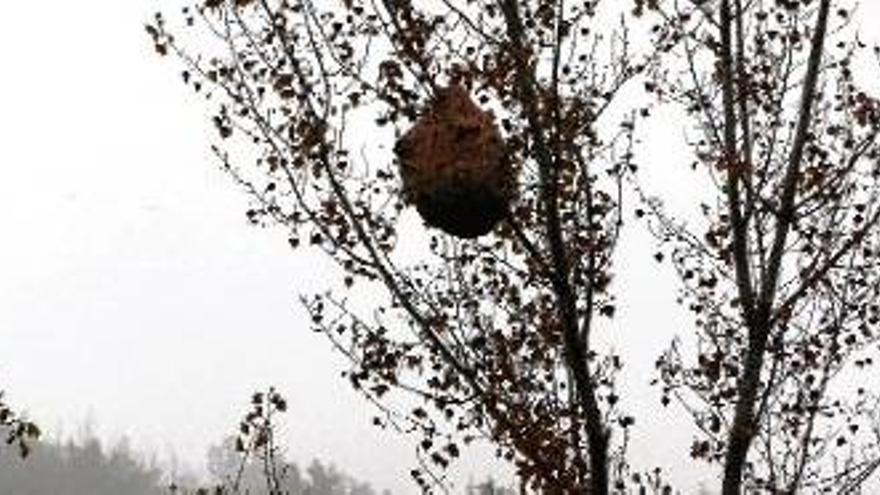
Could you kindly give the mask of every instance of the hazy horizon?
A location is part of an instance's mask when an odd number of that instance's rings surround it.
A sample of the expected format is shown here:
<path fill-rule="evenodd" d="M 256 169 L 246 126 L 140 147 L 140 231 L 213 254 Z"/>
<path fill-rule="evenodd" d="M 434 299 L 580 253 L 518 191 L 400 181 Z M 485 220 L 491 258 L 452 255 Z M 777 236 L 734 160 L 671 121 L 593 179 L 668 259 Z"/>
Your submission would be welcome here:
<path fill-rule="evenodd" d="M 208 447 L 233 431 L 251 393 L 274 385 L 291 403 L 284 422 L 290 458 L 301 465 L 316 457 L 338 465 L 357 478 L 397 494 L 418 493 L 408 474 L 416 465 L 414 439 L 373 427 L 370 419 L 376 412 L 340 375 L 346 364 L 322 335 L 313 333 L 296 297 L 326 275 L 324 258 L 292 256 L 283 230 L 249 226 L 244 215 L 248 199 L 219 168 L 208 148 L 215 136 L 201 101 L 179 82 L 179 67 L 173 60 L 156 58 L 141 25 L 156 9 L 173 10 L 169 1 L 126 2 L 98 0 L 85 3 L 63 2 L 49 9 L 37 2 L 12 2 L 7 8 L 0 40 L 8 73 L 0 81 L 4 167 L 0 171 L 0 224 L 5 240 L 0 245 L 0 388 L 12 406 L 24 410 L 51 436 L 63 436 L 91 417 L 102 440 L 129 437 L 137 450 L 169 461 L 172 451 L 182 464 L 199 472 Z M 692 426 L 673 409 L 659 410 L 659 392 L 647 386 L 655 357 L 677 331 L 690 329 L 690 319 L 676 307 L 671 274 L 652 265 L 646 233 L 626 233 L 624 249 L 644 251 L 615 282 L 628 288 L 609 345 L 621 347 L 638 342 L 639 356 L 629 361 L 623 378 L 643 391 L 623 398 L 624 404 L 642 413 L 632 457 L 645 466 L 664 463 L 676 481 L 689 484 L 687 447 Z M 489 449 L 464 453 L 452 471 L 459 490 L 469 478 L 499 472 Z M 637 278 L 646 274 L 669 287 L 667 293 Z M 877 3 L 862 7 L 864 19 L 880 13 Z M 646 145 L 662 154 L 663 139 Z"/>

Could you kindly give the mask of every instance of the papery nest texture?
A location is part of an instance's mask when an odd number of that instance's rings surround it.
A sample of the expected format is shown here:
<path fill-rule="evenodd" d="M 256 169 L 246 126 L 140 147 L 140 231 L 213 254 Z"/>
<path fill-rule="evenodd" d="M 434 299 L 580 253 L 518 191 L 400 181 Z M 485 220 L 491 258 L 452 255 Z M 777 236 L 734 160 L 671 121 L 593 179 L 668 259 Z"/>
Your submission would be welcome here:
<path fill-rule="evenodd" d="M 489 233 L 497 223 L 505 217 L 515 194 L 516 170 L 508 158 L 502 138 L 492 113 L 479 108 L 463 87 L 456 85 L 439 89 L 425 111 L 412 128 L 399 139 L 395 147 L 402 177 L 405 199 L 416 207 L 424 221 L 429 225 L 461 238 L 474 238 Z"/>

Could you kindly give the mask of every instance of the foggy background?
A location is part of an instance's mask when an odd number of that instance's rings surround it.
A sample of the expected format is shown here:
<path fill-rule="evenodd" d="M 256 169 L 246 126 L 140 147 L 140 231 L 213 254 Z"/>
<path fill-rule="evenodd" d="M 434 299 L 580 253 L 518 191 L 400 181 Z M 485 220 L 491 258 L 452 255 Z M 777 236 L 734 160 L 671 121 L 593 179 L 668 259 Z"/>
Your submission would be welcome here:
<path fill-rule="evenodd" d="M 320 282 L 326 259 L 292 256 L 283 230 L 249 227 L 244 214 L 248 199 L 219 168 L 207 146 L 216 138 L 200 99 L 180 84 L 178 63 L 156 57 L 141 25 L 157 8 L 174 12 L 177 2 L 94 0 L 87 2 L 12 2 L 5 6 L 0 21 L 0 349 L 0 386 L 11 404 L 40 424 L 49 438 L 74 438 L 89 421 L 99 437 L 109 442 L 128 436 L 136 450 L 203 475 L 206 450 L 233 431 L 252 391 L 275 385 L 291 404 L 282 426 L 290 460 L 305 465 L 313 458 L 334 463 L 358 479 L 398 494 L 417 493 L 408 473 L 416 465 L 412 440 L 371 426 L 373 410 L 340 376 L 346 362 L 332 351 L 325 337 L 312 333 L 296 297 Z M 624 236 L 614 289 L 620 296 L 619 315 L 605 341 L 624 355 L 623 404 L 638 416 L 631 450 L 636 467 L 663 466 L 686 494 L 697 484 L 695 473 L 708 473 L 703 465 L 692 466 L 686 452 L 691 438 L 690 424 L 674 407 L 660 408 L 658 390 L 648 387 L 655 358 L 676 332 L 688 332 L 691 320 L 676 307 L 672 274 L 652 261 L 651 239 L 632 221 Z M 654 134 L 639 154 L 647 180 L 661 191 L 674 191 L 684 206 L 694 184 L 687 162 L 681 133 L 667 122 L 670 133 Z M 470 476 L 505 475 L 492 462 L 491 449 L 465 453 L 453 470 L 457 494 Z M 860 17 L 874 20 L 880 13 L 878 2 L 863 2 Z"/>

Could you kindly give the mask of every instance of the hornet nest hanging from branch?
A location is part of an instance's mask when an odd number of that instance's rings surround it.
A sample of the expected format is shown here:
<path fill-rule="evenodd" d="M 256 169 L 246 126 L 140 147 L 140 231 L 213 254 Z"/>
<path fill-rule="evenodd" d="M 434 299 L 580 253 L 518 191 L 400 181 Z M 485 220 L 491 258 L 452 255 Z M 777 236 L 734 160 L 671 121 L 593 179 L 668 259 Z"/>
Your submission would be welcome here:
<path fill-rule="evenodd" d="M 426 224 L 461 238 L 474 238 L 489 233 L 497 223 L 507 215 L 509 205 L 515 194 L 516 171 L 508 158 L 503 141 L 492 114 L 482 110 L 473 102 L 463 87 L 456 85 L 439 90 L 428 107 L 412 128 L 399 139 L 394 149 L 399 161 L 405 199 L 414 205 Z"/>

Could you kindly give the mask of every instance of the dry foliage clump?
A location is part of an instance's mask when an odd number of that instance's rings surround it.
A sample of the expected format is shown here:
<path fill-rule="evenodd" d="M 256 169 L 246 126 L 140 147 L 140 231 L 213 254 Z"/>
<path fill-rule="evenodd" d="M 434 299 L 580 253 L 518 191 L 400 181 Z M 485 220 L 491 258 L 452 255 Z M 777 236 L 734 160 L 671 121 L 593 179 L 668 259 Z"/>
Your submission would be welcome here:
<path fill-rule="evenodd" d="M 431 104 L 417 122 L 398 142 L 395 149 L 400 165 L 406 199 L 414 204 L 426 223 L 457 237 L 474 238 L 490 232 L 497 222 L 504 218 L 514 194 L 516 174 L 512 163 L 507 158 L 504 143 L 491 113 L 480 109 L 471 99 L 463 87 L 456 85 L 439 90 Z"/>

